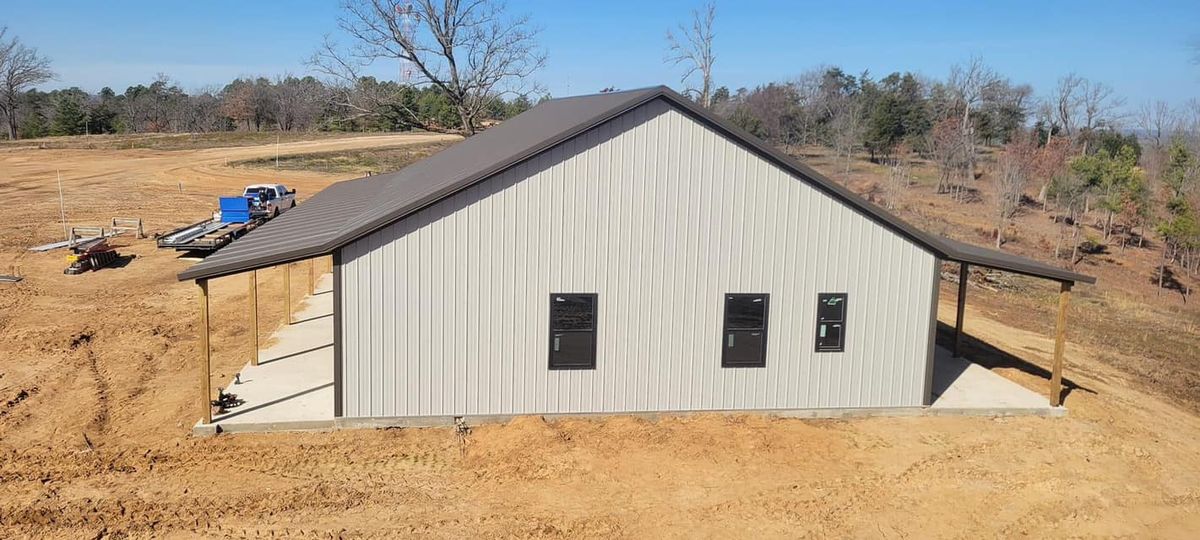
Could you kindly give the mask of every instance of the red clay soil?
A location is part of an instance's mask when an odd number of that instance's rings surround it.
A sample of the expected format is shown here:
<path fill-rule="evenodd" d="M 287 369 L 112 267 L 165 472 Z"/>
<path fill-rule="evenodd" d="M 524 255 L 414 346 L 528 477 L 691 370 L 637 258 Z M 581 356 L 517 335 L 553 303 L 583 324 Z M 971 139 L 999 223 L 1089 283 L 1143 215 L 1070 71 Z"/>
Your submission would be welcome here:
<path fill-rule="evenodd" d="M 536 417 L 474 428 L 464 437 L 442 428 L 223 436 L 198 440 L 188 434 L 197 417 L 196 286 L 174 280 L 189 263 L 153 247 L 153 240 L 119 240 L 121 253 L 137 255 L 126 267 L 64 277 L 63 252 L 27 253 L 26 246 L 55 240 L 59 233 L 54 169 L 62 169 L 72 223 L 98 223 L 114 216 L 141 216 L 153 232 L 200 218 L 218 195 L 252 182 L 282 180 L 306 195 L 343 176 L 224 168 L 224 160 L 272 155 L 271 146 L 207 150 L 0 150 L 0 231 L 0 271 L 21 264 L 27 280 L 0 286 L 0 538 L 198 537 L 680 537 L 684 536 L 865 537 L 1193 537 L 1200 528 L 1200 422 L 1195 413 L 1100 354 L 1134 364 L 1138 357 L 1074 342 L 1068 350 L 1067 418 L 889 418 L 825 421 L 710 415 L 649 421 L 626 417 L 548 422 Z M 1006 294 L 973 289 L 966 331 L 996 349 L 979 358 L 1003 375 L 1041 393 L 1052 342 L 1041 322 L 1052 311 L 1052 294 L 1023 294 L 1025 314 L 997 309 Z M 227 380 L 248 356 L 244 276 L 214 282 L 214 386 Z M 283 145 L 291 153 L 429 140 L 402 135 Z M 279 272 L 265 270 L 260 288 L 264 332 L 282 320 Z M 303 295 L 303 279 L 293 279 L 293 296 Z M 1116 270 L 1098 269 L 1103 284 Z"/>

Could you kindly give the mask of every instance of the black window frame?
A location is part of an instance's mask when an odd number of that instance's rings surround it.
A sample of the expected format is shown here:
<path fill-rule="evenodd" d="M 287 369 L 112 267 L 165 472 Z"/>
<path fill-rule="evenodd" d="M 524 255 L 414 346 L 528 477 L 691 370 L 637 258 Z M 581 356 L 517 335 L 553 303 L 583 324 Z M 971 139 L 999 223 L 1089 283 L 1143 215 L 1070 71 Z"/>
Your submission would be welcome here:
<path fill-rule="evenodd" d="M 848 315 L 848 293 L 841 292 L 839 293 L 818 293 L 817 311 L 815 316 L 816 324 L 814 335 L 814 350 L 818 353 L 838 353 L 845 352 L 845 347 L 847 335 L 846 331 Z M 836 347 L 822 347 L 820 333 L 822 324 L 827 322 L 840 324 L 840 338 Z M 830 319 L 824 322 L 821 317 L 821 309 L 825 302 L 826 298 L 842 298 L 841 319 Z"/>
<path fill-rule="evenodd" d="M 549 297 L 548 328 L 548 370 L 596 370 L 597 362 L 598 325 L 599 310 L 597 293 L 552 293 Z M 554 314 L 556 297 L 577 297 L 590 299 L 592 311 L 591 329 L 556 328 Z M 563 362 L 561 358 L 556 363 L 556 357 L 555 344 L 556 334 L 575 333 L 591 333 L 591 338 L 590 362 L 586 363 L 574 362 Z"/>
<path fill-rule="evenodd" d="M 769 314 L 770 306 L 770 293 L 726 293 L 721 296 L 723 317 L 721 339 L 721 367 L 734 369 L 739 368 L 766 368 L 770 318 Z M 747 327 L 731 328 L 729 324 L 729 299 L 734 298 L 759 298 L 763 298 L 763 312 L 761 328 L 751 328 Z M 732 332 L 744 332 L 747 331 L 761 331 L 761 344 L 759 358 L 754 362 L 731 361 L 729 357 L 729 348 L 727 344 L 728 335 Z"/>

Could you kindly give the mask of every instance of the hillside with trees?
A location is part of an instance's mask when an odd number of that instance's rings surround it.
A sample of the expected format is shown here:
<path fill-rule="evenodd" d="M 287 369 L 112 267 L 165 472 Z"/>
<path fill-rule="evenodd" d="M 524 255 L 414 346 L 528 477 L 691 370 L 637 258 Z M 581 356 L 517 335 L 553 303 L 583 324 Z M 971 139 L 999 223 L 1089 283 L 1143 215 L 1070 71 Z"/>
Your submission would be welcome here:
<path fill-rule="evenodd" d="M 1037 98 L 1031 85 L 1015 83 L 991 70 L 978 57 L 952 67 L 944 81 L 899 71 L 877 79 L 868 73 L 853 75 L 838 67 L 823 66 L 791 79 L 732 92 L 721 86 L 714 91 L 713 109 L 744 129 L 798 155 L 813 146 L 825 148 L 834 163 L 824 169 L 839 181 L 850 182 L 852 163 L 860 157 L 879 167 L 878 203 L 891 208 L 914 181 L 912 169 L 919 162 L 936 176 L 935 195 L 989 217 L 988 236 L 994 247 L 1005 250 L 1021 236 L 1019 214 L 1042 213 L 1058 228 L 1053 243 L 1036 255 L 1073 268 L 1097 253 L 1155 246 L 1162 256 L 1153 276 L 1160 288 L 1177 288 L 1186 299 L 1191 287 L 1178 277 L 1194 278 L 1200 269 L 1200 230 L 1197 226 L 1200 136 L 1200 101 L 1178 110 L 1153 102 L 1131 114 L 1106 85 L 1069 74 L 1045 97 Z"/>

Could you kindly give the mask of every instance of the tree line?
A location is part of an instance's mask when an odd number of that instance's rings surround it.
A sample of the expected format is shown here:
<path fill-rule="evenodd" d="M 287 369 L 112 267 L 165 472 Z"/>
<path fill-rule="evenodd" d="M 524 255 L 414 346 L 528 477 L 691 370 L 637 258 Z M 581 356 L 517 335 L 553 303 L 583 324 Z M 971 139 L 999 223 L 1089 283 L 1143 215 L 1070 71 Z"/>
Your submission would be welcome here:
<path fill-rule="evenodd" d="M 529 77 L 544 65 L 545 55 L 535 41 L 538 31 L 525 16 L 510 16 L 502 3 L 484 0 L 470 2 L 422 0 L 343 0 L 338 25 L 352 41 L 346 47 L 326 39 L 305 63 L 316 76 L 241 77 L 221 86 L 186 93 L 165 74 L 148 83 L 129 86 L 122 94 L 106 87 L 93 95 L 79 88 L 43 92 L 37 86 L 55 79 L 50 60 L 0 26 L 0 111 L 7 139 L 95 133 L 189 132 L 244 130 L 303 130 L 390 131 L 413 129 L 450 130 L 471 134 L 492 120 L 503 120 L 531 107 L 530 97 L 542 91 Z M 399 63 L 398 81 L 383 80 L 364 73 L 375 62 Z"/>
<path fill-rule="evenodd" d="M 159 75 L 153 82 L 128 87 L 121 94 L 107 87 L 93 94 L 76 87 L 46 91 L 33 88 L 14 94 L 11 118 L 5 110 L 5 122 L 11 129 L 7 138 L 20 139 L 53 136 L 122 133 L 171 133 L 278 130 L 283 131 L 399 131 L 417 129 L 445 131 L 459 129 L 459 115 L 443 92 L 435 88 L 405 85 L 363 76 L 349 91 L 356 94 L 383 93 L 396 96 L 396 102 L 360 111 L 338 103 L 336 96 L 341 91 L 311 76 L 297 77 L 293 76 L 238 78 L 222 87 L 187 92 L 165 75 Z M 528 99 L 521 96 L 511 100 L 488 99 L 481 113 L 482 118 L 501 120 L 522 112 L 532 106 Z"/>

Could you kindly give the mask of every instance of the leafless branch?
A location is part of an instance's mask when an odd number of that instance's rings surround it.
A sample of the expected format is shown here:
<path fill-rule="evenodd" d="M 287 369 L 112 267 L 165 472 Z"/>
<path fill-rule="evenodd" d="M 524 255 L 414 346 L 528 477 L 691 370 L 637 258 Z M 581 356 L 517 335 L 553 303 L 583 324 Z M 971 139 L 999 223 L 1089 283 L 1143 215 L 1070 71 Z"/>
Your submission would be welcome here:
<path fill-rule="evenodd" d="M 508 17 L 501 2 L 489 0 L 416 0 L 408 12 L 399 0 L 344 0 L 338 26 L 353 38 L 354 44 L 347 52 L 340 51 L 328 40 L 314 55 L 310 65 L 321 72 L 346 82 L 359 81 L 362 68 L 377 60 L 390 59 L 401 61 L 414 68 L 417 86 L 430 85 L 441 90 L 457 110 L 462 131 L 474 134 L 479 116 L 490 100 L 507 95 L 526 95 L 539 89 L 527 79 L 544 66 L 546 57 L 537 44 L 538 31 L 525 16 Z M 399 15 L 402 11 L 417 20 L 416 28 L 410 30 Z"/>
<path fill-rule="evenodd" d="M 712 95 L 713 87 L 712 70 L 716 57 L 713 51 L 715 8 L 714 3 L 707 3 L 702 10 L 693 10 L 691 28 L 680 24 L 677 33 L 668 30 L 666 37 L 668 44 L 668 52 L 666 62 L 675 66 L 683 65 L 685 69 L 680 79 L 685 85 L 696 73 L 701 77 L 700 88 L 688 87 L 684 91 L 703 106 L 707 108 L 712 105 Z"/>
<path fill-rule="evenodd" d="M 16 36 L 6 39 L 7 27 L 0 27 L 0 113 L 6 120 L 9 139 L 16 139 L 18 135 L 17 114 L 17 103 L 20 94 L 31 86 L 51 80 L 56 76 L 50 68 L 50 59 L 39 54 L 35 48 L 24 46 Z"/>

